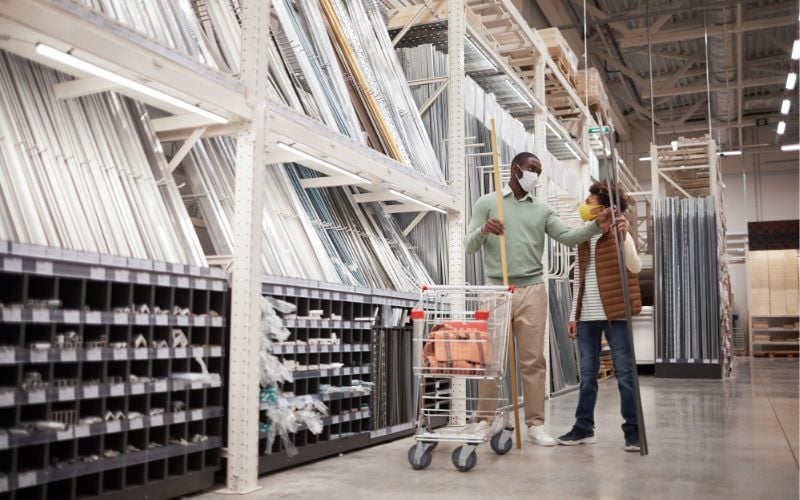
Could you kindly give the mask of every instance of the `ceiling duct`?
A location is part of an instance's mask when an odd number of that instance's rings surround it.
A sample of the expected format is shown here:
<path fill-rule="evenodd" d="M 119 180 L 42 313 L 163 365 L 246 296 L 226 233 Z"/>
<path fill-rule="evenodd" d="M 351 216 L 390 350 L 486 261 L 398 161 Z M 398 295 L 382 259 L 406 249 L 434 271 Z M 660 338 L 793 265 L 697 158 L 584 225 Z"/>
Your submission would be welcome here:
<path fill-rule="evenodd" d="M 711 84 L 736 83 L 737 74 L 734 39 L 733 33 L 725 33 L 708 37 L 708 68 Z M 736 90 L 719 90 L 711 93 L 711 107 L 713 118 L 717 121 L 727 122 L 737 120 L 736 95 Z M 724 8 L 716 10 L 708 11 L 709 21 L 709 26 L 716 25 L 733 24 L 735 17 L 735 10 L 730 8 Z M 732 141 L 731 128 L 719 129 L 717 140 L 719 144 L 731 145 Z"/>

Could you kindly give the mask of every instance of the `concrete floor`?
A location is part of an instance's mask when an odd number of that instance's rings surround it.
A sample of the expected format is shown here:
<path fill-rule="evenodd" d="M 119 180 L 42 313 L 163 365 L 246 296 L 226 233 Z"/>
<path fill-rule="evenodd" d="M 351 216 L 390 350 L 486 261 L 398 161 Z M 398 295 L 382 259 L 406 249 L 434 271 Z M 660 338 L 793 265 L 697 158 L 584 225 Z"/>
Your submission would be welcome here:
<path fill-rule="evenodd" d="M 624 452 L 618 407 L 619 398 L 614 380 L 602 383 L 596 416 L 598 444 L 575 447 L 542 448 L 529 444 L 502 457 L 494 455 L 487 445 L 478 450 L 478 465 L 469 473 L 457 473 L 450 461 L 450 446 L 442 445 L 435 451 L 432 466 L 424 471 L 412 471 L 405 456 L 413 440 L 405 439 L 260 478 L 261 490 L 238 499 L 407 499 L 411 498 L 464 499 L 536 498 L 541 499 L 633 499 L 648 498 L 691 499 L 732 498 L 798 499 L 798 359 L 741 359 L 736 362 L 734 378 L 726 382 L 669 380 L 642 377 L 641 382 L 650 452 L 646 457 Z M 569 430 L 578 394 L 572 393 L 549 401 L 549 428 L 554 435 Z M 206 500 L 230 498 L 211 493 L 197 497 Z"/>

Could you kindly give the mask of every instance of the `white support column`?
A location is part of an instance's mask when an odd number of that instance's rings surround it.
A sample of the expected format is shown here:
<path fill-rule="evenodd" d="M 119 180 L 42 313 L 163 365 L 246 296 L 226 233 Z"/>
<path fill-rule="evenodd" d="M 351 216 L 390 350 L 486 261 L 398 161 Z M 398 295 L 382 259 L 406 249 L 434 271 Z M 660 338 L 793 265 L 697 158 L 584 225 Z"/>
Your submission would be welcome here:
<path fill-rule="evenodd" d="M 228 379 L 229 394 L 227 466 L 227 493 L 244 494 L 258 489 L 259 377 L 260 324 L 262 220 L 264 173 L 266 158 L 266 120 L 268 53 L 269 0 L 242 0 L 242 31 L 241 78 L 246 87 L 246 102 L 253 111 L 253 121 L 242 125 L 237 141 L 234 226 L 235 233 L 231 292 L 230 359 Z"/>
<path fill-rule="evenodd" d="M 461 209 L 461 213 L 450 211 L 448 219 L 449 253 L 449 284 L 460 285 L 465 282 L 464 252 L 463 241 L 465 234 L 466 195 L 465 148 L 464 67 L 464 40 L 466 27 L 465 0 L 450 0 L 447 5 L 448 15 L 448 49 L 449 71 L 448 110 L 448 163 L 449 181 Z M 454 399 L 452 424 L 466 424 L 466 407 L 465 403 L 466 385 L 463 380 L 454 380 L 452 389 Z"/>

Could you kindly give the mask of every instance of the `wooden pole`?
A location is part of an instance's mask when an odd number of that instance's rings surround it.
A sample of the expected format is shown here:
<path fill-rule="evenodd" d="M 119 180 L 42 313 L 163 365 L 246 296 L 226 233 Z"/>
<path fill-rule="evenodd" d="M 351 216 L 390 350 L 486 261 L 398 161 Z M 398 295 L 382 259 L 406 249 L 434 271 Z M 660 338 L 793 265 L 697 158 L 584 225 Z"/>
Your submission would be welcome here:
<path fill-rule="evenodd" d="M 510 366 L 510 374 L 512 398 L 515 427 L 516 448 L 521 450 L 521 431 L 519 413 L 518 388 L 514 336 L 510 321 L 508 336 L 508 351 Z M 503 199 L 501 181 L 499 167 L 499 151 L 496 132 L 495 119 L 491 118 L 491 141 L 493 168 L 494 184 L 496 196 L 496 203 L 498 220 L 502 223 L 504 218 L 503 215 Z M 508 286 L 509 284 L 505 235 L 501 234 L 499 238 L 501 258 L 501 263 L 503 282 L 504 286 Z"/>

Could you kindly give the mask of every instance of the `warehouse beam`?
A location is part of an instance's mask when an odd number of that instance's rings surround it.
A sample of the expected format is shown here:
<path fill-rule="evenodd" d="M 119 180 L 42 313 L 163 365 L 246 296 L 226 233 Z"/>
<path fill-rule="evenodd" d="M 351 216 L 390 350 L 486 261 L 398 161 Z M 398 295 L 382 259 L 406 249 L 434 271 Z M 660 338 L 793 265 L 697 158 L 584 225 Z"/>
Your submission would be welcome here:
<path fill-rule="evenodd" d="M 758 78 L 754 78 L 735 83 L 728 83 L 724 82 L 711 84 L 710 88 L 710 92 L 732 90 L 743 88 L 777 85 L 781 85 L 785 83 L 786 78 L 785 74 L 780 76 Z M 652 94 L 656 97 L 664 97 L 707 92 L 707 85 L 704 83 L 669 89 L 654 90 Z M 643 98 L 649 98 L 650 94 L 649 89 L 643 92 Z"/>
<path fill-rule="evenodd" d="M 707 31 L 709 36 L 713 36 L 725 34 L 732 34 L 762 30 L 786 26 L 797 25 L 797 19 L 790 16 L 781 16 L 754 20 L 743 23 L 739 26 L 732 24 L 707 26 L 707 29 L 700 24 L 694 23 L 694 27 L 686 29 L 667 30 L 649 34 L 649 43 L 647 33 L 635 36 L 623 36 L 618 38 L 618 43 L 621 48 L 629 48 L 646 46 L 650 43 L 654 44 L 673 43 L 703 38 Z"/>
<path fill-rule="evenodd" d="M 175 170 L 191 149 L 202 136 L 206 129 L 204 128 L 199 128 L 194 130 L 184 143 L 181 146 L 175 154 L 170 160 L 167 166 L 167 170 L 170 174 Z"/>
<path fill-rule="evenodd" d="M 353 178 L 346 176 L 320 176 L 320 177 L 301 179 L 300 182 L 301 187 L 306 189 L 353 185 L 354 183 Z"/>
<path fill-rule="evenodd" d="M 57 99 L 70 99 L 117 89 L 120 87 L 117 84 L 106 79 L 93 76 L 62 82 L 53 85 L 54 92 Z"/>

